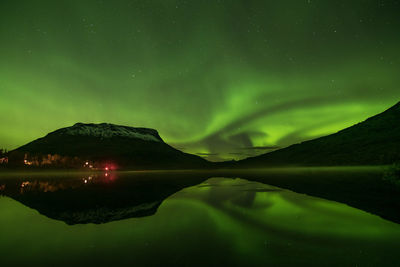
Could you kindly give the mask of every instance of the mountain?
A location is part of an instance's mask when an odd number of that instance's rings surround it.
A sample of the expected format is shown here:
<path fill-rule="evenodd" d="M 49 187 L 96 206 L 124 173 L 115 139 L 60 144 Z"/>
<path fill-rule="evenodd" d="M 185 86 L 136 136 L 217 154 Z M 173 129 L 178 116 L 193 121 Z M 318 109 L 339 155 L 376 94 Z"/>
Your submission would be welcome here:
<path fill-rule="evenodd" d="M 9 153 L 9 161 L 10 165 L 16 165 L 21 164 L 37 166 L 72 167 L 103 168 L 156 169 L 179 169 L 202 168 L 207 166 L 208 162 L 200 157 L 182 152 L 170 146 L 163 141 L 156 130 L 145 128 L 137 128 L 104 123 L 98 124 L 88 124 L 78 123 L 72 126 L 60 129 L 50 133 L 43 137 L 20 147 Z"/>
<path fill-rule="evenodd" d="M 395 162 L 400 162 L 400 102 L 382 113 L 372 117 L 362 122 L 333 134 L 323 137 L 293 145 L 276 151 L 238 161 L 234 166 L 244 168 L 259 168 L 268 166 L 291 165 L 312 166 L 357 165 L 372 165 L 391 164 Z"/>

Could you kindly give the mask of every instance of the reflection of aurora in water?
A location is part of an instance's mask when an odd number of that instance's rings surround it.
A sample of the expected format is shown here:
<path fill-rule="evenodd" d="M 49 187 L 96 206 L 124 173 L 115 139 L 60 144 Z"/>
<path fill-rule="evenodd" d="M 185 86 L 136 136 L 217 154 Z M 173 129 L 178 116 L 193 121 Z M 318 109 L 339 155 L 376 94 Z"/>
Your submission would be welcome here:
<path fill-rule="evenodd" d="M 156 265 L 161 263 L 168 264 L 184 264 L 199 265 L 208 263 L 238 265 L 283 264 L 333 265 L 378 265 L 393 266 L 399 258 L 397 250 L 400 238 L 400 226 L 375 216 L 339 203 L 311 197 L 275 187 L 242 179 L 213 178 L 206 180 L 198 179 L 196 185 L 184 189 L 165 199 L 154 215 L 146 217 L 127 219 L 99 225 L 90 224 L 70 226 L 58 221 L 48 219 L 8 198 L 0 198 L 0 227 L 5 230 L 0 248 L 4 255 L 12 255 L 23 250 L 25 257 L 18 261 L 41 262 L 37 255 L 51 251 L 48 255 L 48 262 L 85 262 L 105 264 L 119 262 Z M 81 188 L 90 188 L 85 184 L 80 180 Z M 130 177 L 116 179 L 115 184 L 119 182 Z M 106 192 L 102 192 L 104 198 L 110 197 Z M 35 248 L 31 247 L 31 242 L 36 242 Z M 114 251 L 105 254 L 98 251 Z M 46 192 L 46 194 L 53 194 L 58 191 Z M 64 187 L 59 187 L 60 192 L 64 191 Z M 18 247 L 13 246 L 18 239 Z M 100 184 L 92 183 L 95 187 Z"/>
<path fill-rule="evenodd" d="M 341 235 L 362 237 L 369 235 L 374 238 L 385 237 L 391 234 L 391 230 L 395 229 L 400 230 L 396 225 L 385 221 L 378 217 L 336 202 L 325 200 L 320 198 L 316 198 L 267 185 L 255 182 L 251 182 L 241 179 L 233 179 L 211 178 L 206 182 L 207 188 L 202 184 L 196 187 L 185 189 L 185 194 L 204 203 L 208 204 L 216 213 L 222 213 L 229 217 L 239 220 L 243 220 L 257 228 L 264 229 L 273 228 L 277 228 L 316 234 L 320 232 L 331 235 Z M 389 231 L 383 228 L 379 229 L 379 226 L 393 224 Z"/>

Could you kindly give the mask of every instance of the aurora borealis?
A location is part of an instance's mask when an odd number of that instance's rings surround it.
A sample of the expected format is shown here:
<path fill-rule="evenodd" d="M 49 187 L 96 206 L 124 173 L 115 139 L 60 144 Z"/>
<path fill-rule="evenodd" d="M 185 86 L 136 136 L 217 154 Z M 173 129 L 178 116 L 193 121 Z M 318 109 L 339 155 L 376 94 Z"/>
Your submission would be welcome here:
<path fill-rule="evenodd" d="M 192 0 L 114 1 L 22 1 L 2 0 L 0 6 L 0 147 L 13 149 L 56 129 L 72 125 L 77 122 L 104 122 L 157 129 L 164 141 L 186 152 L 200 154 L 212 160 L 241 158 L 337 131 L 385 110 L 400 100 L 400 17 L 400 1 L 378 0 L 333 1 L 315 0 L 255 1 Z"/>

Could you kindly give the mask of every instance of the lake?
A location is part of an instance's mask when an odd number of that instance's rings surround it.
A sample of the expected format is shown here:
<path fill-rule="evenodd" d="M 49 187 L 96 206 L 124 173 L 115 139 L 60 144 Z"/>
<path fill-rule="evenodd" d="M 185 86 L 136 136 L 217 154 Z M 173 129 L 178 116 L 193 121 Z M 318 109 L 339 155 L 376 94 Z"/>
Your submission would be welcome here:
<path fill-rule="evenodd" d="M 104 172 L 58 174 L 26 173 L 0 176 L 0 254 L 2 266 L 69 266 L 74 265 L 107 266 L 261 266 L 400 266 L 400 225 L 359 209 L 341 203 L 291 191 L 262 182 L 238 177 L 216 177 L 203 173 L 152 173 L 140 172 L 132 173 Z"/>

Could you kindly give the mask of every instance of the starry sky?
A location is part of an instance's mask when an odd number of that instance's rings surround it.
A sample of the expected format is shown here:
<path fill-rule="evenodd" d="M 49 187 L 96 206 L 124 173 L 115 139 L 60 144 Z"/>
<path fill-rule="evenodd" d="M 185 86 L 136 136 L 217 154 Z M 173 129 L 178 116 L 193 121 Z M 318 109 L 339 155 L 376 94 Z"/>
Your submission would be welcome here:
<path fill-rule="evenodd" d="M 77 122 L 104 122 L 157 129 L 164 141 L 181 150 L 200 155 L 211 160 L 238 159 L 266 152 L 295 143 L 332 133 L 361 121 L 390 107 L 400 100 L 400 1 L 388 0 L 276 0 L 157 0 L 103 1 L 99 0 L 35 1 L 1 0 L 0 5 L 0 147 L 13 149 L 58 128 L 70 126 Z"/>

